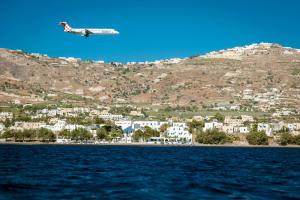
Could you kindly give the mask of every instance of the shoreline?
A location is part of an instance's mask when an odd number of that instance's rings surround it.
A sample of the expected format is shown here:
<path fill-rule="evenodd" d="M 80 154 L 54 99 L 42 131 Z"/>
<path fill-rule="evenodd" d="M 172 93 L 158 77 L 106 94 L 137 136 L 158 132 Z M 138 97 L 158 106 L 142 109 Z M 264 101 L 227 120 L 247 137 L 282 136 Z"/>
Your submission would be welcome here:
<path fill-rule="evenodd" d="M 0 142 L 0 145 L 6 145 L 4 144 L 11 145 L 47 145 L 68 146 L 126 146 L 147 147 L 213 147 L 244 148 L 300 148 L 300 145 L 288 145 L 284 146 L 280 145 L 248 145 L 228 144 L 156 144 L 136 143 L 106 143 L 90 144 L 86 144 L 66 143 L 56 143 L 36 142 Z"/>

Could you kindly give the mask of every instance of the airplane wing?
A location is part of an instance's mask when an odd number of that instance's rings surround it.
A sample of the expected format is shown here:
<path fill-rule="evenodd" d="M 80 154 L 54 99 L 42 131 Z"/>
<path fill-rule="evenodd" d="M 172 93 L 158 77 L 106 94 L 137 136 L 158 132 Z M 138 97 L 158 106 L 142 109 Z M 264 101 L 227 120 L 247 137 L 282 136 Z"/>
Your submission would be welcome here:
<path fill-rule="evenodd" d="M 93 34 L 93 32 L 87 29 L 85 29 L 85 34 L 83 34 L 87 37 L 91 34 Z"/>

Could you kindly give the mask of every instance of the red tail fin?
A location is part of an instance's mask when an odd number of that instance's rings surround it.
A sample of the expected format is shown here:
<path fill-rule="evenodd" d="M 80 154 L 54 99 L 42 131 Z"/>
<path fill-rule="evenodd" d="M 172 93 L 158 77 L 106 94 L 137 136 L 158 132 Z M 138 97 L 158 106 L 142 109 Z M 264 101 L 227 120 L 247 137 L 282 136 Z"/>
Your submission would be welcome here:
<path fill-rule="evenodd" d="M 69 23 L 65 22 L 60 22 L 60 25 L 64 27 L 64 31 L 67 32 L 71 31 L 72 27 L 67 24 Z"/>

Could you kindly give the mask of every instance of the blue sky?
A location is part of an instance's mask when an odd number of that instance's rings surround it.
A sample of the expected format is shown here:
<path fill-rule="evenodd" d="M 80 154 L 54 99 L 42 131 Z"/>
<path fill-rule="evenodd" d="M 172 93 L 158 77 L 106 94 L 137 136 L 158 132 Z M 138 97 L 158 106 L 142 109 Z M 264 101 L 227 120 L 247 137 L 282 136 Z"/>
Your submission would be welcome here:
<path fill-rule="evenodd" d="M 87 1 L 79 0 L 66 1 L 60 0 L 11 0 L 1 2 L 0 23 L 0 48 L 21 49 L 30 52 L 44 53 L 50 56 L 70 56 L 96 60 L 115 61 L 140 61 L 162 59 L 176 57 L 183 57 L 201 54 L 211 51 L 260 42 L 271 42 L 293 47 L 300 48 L 300 28 L 299 24 L 300 18 L 300 1 L 296 0 L 180 0 L 126 0 L 91 0 Z M 121 33 L 117 36 L 97 36 L 86 38 L 64 33 L 62 27 L 58 26 L 58 21 L 68 21 L 72 27 L 114 28 Z"/>

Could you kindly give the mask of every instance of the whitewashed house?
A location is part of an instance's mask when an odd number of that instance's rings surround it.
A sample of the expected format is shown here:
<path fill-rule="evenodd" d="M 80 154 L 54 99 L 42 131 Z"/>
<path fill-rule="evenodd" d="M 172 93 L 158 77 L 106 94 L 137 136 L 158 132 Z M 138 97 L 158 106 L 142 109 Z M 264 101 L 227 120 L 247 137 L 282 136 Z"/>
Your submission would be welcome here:
<path fill-rule="evenodd" d="M 43 125 L 42 127 L 50 130 L 54 132 L 59 132 L 65 129 L 66 125 L 67 125 L 66 121 L 62 120 L 58 120 L 54 125 Z"/>
<path fill-rule="evenodd" d="M 114 122 L 116 126 L 120 126 L 122 129 L 122 130 L 132 126 L 132 124 L 133 122 L 129 120 L 118 120 L 120 121 L 116 121 Z"/>
<path fill-rule="evenodd" d="M 172 126 L 176 127 L 180 127 L 187 128 L 187 124 L 184 122 L 172 122 Z"/>
<path fill-rule="evenodd" d="M 105 120 L 113 120 L 117 121 L 118 120 L 122 120 L 123 118 L 123 116 L 122 115 L 118 115 L 109 113 L 104 113 L 100 115 L 99 116 L 99 117 Z"/>
<path fill-rule="evenodd" d="M 223 123 L 217 121 L 214 121 L 210 122 L 206 122 L 204 125 L 203 131 L 205 131 L 213 129 L 222 129 L 223 125 Z"/>
<path fill-rule="evenodd" d="M 52 109 L 48 111 L 48 116 L 51 117 L 56 117 L 58 114 L 58 110 L 56 109 Z"/>
<path fill-rule="evenodd" d="M 76 124 L 67 124 L 64 129 L 71 131 L 76 130 L 74 129 L 84 128 L 85 130 L 85 126 Z"/>
<path fill-rule="evenodd" d="M 160 130 L 158 129 L 162 126 L 160 125 L 167 124 L 168 122 L 152 121 L 134 121 L 133 124 L 133 128 L 134 130 L 141 129 L 142 129 L 147 126 L 153 129 L 158 130 Z"/>
<path fill-rule="evenodd" d="M 267 136 L 272 136 L 272 129 L 270 125 L 271 124 L 263 123 L 258 123 L 257 127 L 257 131 L 261 132 L 259 131 L 261 131 L 265 132 Z"/>
<path fill-rule="evenodd" d="M 172 138 L 176 138 L 176 140 L 184 140 L 188 142 L 191 142 L 192 140 L 192 135 L 189 131 L 185 128 L 181 126 L 170 126 L 172 127 L 168 127 L 166 132 L 167 136 L 168 137 Z"/>
<path fill-rule="evenodd" d="M 243 127 L 239 127 L 239 133 L 241 133 L 246 134 L 250 132 L 249 128 L 245 126 L 241 126 Z"/>
<path fill-rule="evenodd" d="M 249 115 L 241 115 L 242 120 L 242 124 L 244 122 L 248 122 L 246 121 L 250 122 L 254 122 L 254 120 L 253 116 Z"/>
<path fill-rule="evenodd" d="M 287 127 L 289 130 L 290 131 L 295 131 L 300 130 L 300 123 L 289 123 L 288 122 Z"/>
<path fill-rule="evenodd" d="M 225 124 L 233 125 L 234 126 L 238 126 L 242 125 L 242 119 L 234 118 L 233 118 L 230 116 L 225 116 L 224 121 Z"/>
<path fill-rule="evenodd" d="M 281 121 L 281 122 L 276 123 L 272 123 L 271 126 L 273 131 L 275 132 L 280 131 L 285 127 L 285 123 Z"/>
<path fill-rule="evenodd" d="M 233 134 L 234 132 L 234 126 L 232 125 L 223 125 L 222 127 L 222 131 L 228 134 Z"/>
<path fill-rule="evenodd" d="M 71 139 L 69 139 L 57 137 L 56 139 L 56 143 L 65 144 L 67 144 L 71 142 Z"/>
<path fill-rule="evenodd" d="M 43 122 L 24 122 L 20 121 L 22 122 L 15 122 L 14 126 L 13 126 L 9 128 L 17 130 L 32 129 L 38 129 L 44 127 L 46 124 Z"/>
<path fill-rule="evenodd" d="M 230 124 L 228 125 L 223 125 L 222 127 L 222 131 L 228 134 L 242 133 L 247 134 L 245 133 L 249 133 L 249 131 L 248 127 L 244 126 L 237 126 Z"/>

